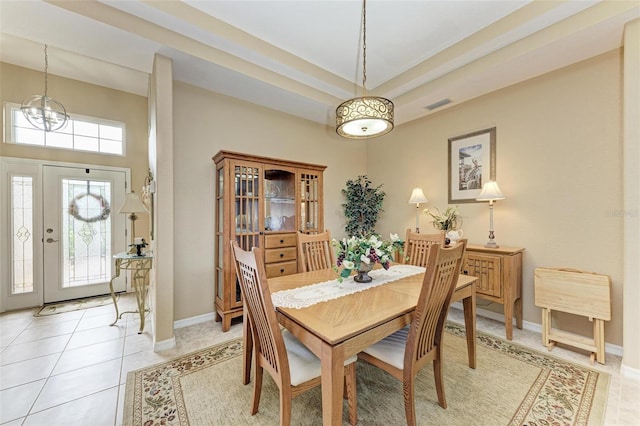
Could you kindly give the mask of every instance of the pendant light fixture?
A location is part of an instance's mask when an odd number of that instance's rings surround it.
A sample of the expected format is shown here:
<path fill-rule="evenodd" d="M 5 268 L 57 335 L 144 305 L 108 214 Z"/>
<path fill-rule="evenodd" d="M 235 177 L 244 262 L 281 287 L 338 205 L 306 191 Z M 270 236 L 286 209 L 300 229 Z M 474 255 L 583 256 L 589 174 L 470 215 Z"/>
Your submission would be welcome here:
<path fill-rule="evenodd" d="M 367 96 L 366 91 L 366 0 L 363 0 L 363 15 L 362 20 L 363 38 L 363 96 L 345 101 L 336 109 L 336 132 L 343 137 L 353 139 L 365 139 L 380 136 L 390 132 L 394 126 L 394 106 L 392 101 L 381 97 Z"/>
<path fill-rule="evenodd" d="M 36 128 L 49 132 L 58 130 L 64 127 L 69 119 L 69 117 L 63 105 L 59 102 L 47 96 L 48 82 L 48 62 L 47 47 L 46 43 L 44 48 L 45 60 L 45 67 L 44 71 L 45 77 L 44 95 L 35 95 L 25 98 L 22 103 L 21 109 L 26 119 Z"/>

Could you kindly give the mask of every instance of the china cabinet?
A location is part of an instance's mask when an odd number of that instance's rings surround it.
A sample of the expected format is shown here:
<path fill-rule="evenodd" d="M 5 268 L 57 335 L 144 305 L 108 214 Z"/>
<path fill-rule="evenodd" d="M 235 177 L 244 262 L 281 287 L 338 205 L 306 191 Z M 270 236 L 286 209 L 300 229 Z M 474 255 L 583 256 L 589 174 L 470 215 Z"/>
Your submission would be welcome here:
<path fill-rule="evenodd" d="M 511 247 L 488 248 L 478 245 L 468 245 L 466 249 L 462 264 L 462 273 L 480 278 L 476 284 L 476 292 L 478 297 L 498 303 L 503 304 L 505 321 L 506 336 L 508 340 L 512 340 L 513 328 L 513 320 L 515 316 L 517 328 L 522 329 L 522 261 L 524 248 Z"/>
<path fill-rule="evenodd" d="M 241 248 L 248 250 L 255 246 L 264 248 L 266 274 L 270 277 L 293 274 L 297 271 L 296 232 L 317 233 L 324 230 L 323 215 L 323 176 L 324 166 L 226 151 L 220 151 L 213 158 L 216 167 L 215 176 L 215 299 L 216 321 L 222 321 L 222 331 L 228 331 L 232 318 L 242 316 L 242 299 L 232 259 L 230 241 L 235 240 Z"/>

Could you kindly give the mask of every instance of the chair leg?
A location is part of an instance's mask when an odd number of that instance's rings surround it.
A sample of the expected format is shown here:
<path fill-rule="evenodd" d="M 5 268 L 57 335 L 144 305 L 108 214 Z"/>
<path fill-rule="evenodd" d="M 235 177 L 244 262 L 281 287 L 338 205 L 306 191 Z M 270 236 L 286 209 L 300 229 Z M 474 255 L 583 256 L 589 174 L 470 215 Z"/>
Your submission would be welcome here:
<path fill-rule="evenodd" d="M 403 379 L 403 387 L 404 401 L 405 411 L 407 426 L 414 426 L 417 424 L 415 410 L 415 376 L 409 373 L 409 375 L 405 375 Z"/>
<path fill-rule="evenodd" d="M 437 357 L 433 363 L 435 383 L 439 405 L 446 410 L 447 406 L 444 386 L 443 373 L 443 367 L 441 359 L 440 352 Z M 440 351 L 440 349 L 437 350 Z"/>
<path fill-rule="evenodd" d="M 252 409 L 251 414 L 254 415 L 258 412 L 261 393 L 262 382 L 263 380 L 263 368 L 256 363 L 255 372 L 253 394 Z"/>
<path fill-rule="evenodd" d="M 349 421 L 351 425 L 355 425 L 358 423 L 357 414 L 357 405 L 356 382 L 356 363 L 354 362 L 345 367 L 345 381 L 344 386 L 347 398 L 349 413 Z"/>
<path fill-rule="evenodd" d="M 291 389 L 284 389 L 280 388 L 280 426 L 290 426 L 291 421 L 292 401 L 293 395 L 292 397 Z"/>

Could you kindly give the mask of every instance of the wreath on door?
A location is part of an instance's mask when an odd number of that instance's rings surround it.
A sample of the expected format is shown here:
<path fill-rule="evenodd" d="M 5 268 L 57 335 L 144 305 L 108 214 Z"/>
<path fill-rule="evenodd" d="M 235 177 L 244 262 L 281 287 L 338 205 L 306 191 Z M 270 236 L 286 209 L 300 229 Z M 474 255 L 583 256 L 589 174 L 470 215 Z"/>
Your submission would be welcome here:
<path fill-rule="evenodd" d="M 109 217 L 110 213 L 110 206 L 108 201 L 103 196 L 90 193 L 86 193 L 77 195 L 69 204 L 68 213 L 76 219 L 84 222 L 91 223 L 105 220 Z M 78 205 L 78 201 L 86 197 L 91 197 L 95 199 L 99 204 L 101 209 L 99 214 L 95 216 L 86 218 L 80 214 L 80 208 Z"/>

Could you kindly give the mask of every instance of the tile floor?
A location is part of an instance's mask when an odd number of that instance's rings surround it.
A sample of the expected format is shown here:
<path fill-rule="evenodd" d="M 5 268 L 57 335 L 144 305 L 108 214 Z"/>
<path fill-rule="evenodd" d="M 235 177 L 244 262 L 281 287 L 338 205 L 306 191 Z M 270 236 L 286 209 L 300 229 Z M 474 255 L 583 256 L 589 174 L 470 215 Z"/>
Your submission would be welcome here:
<path fill-rule="evenodd" d="M 137 314 L 127 314 L 113 327 L 109 326 L 115 315 L 112 305 L 43 317 L 33 317 L 33 310 L 5 313 L 0 316 L 0 424 L 13 426 L 22 425 L 101 425 L 118 426 L 122 424 L 122 412 L 126 375 L 130 371 L 167 360 L 241 335 L 242 329 L 241 323 L 234 324 L 229 332 L 222 334 L 219 323 L 211 321 L 175 330 L 177 348 L 159 353 L 152 352 L 152 336 L 147 330 L 138 336 L 139 320 Z M 612 374 L 605 425 L 636 425 L 640 416 L 640 382 L 622 378 L 619 374 L 620 358 L 607 353 L 607 365 L 594 367 Z M 540 335 L 526 330 L 514 330 L 514 341 L 541 350 Z M 493 320 L 478 317 L 478 330 L 504 337 L 504 325 Z M 552 354 L 589 366 L 587 356 L 556 347 Z M 135 303 L 133 297 L 125 296 L 119 300 L 120 311 L 134 309 Z M 462 323 L 462 312 L 452 308 L 449 318 Z"/>

